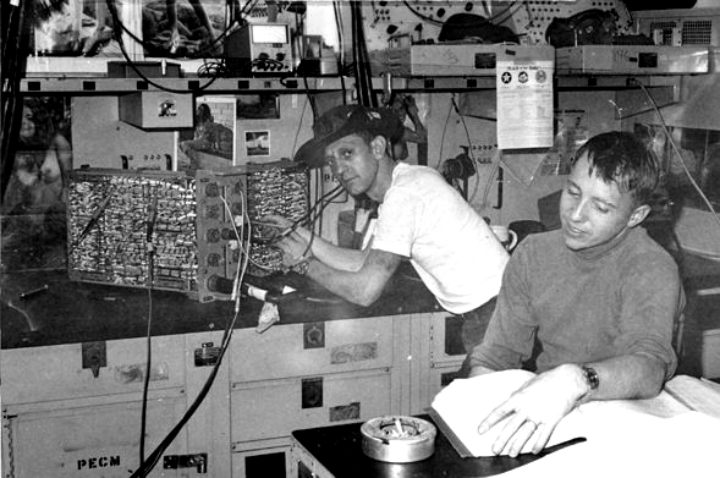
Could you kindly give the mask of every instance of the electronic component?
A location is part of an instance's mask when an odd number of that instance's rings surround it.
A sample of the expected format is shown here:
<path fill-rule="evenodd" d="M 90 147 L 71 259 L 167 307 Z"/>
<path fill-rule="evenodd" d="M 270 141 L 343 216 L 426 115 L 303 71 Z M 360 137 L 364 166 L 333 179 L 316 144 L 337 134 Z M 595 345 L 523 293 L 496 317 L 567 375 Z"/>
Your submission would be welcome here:
<path fill-rule="evenodd" d="M 545 60 L 554 58 L 554 48 L 547 46 L 500 45 L 493 45 L 474 43 L 461 44 L 457 43 L 419 44 L 396 48 L 392 48 L 379 52 L 373 52 L 370 59 L 372 71 L 375 76 L 386 72 L 402 76 L 494 76 L 496 72 L 496 62 L 504 60 Z"/>
<path fill-rule="evenodd" d="M 71 176 L 68 201 L 68 267 L 70 279 L 79 281 L 182 292 L 202 302 L 231 299 L 228 291 L 214 287 L 218 278 L 233 280 L 238 272 L 241 255 L 241 243 L 247 243 L 247 216 L 252 222 L 266 214 L 279 214 L 291 219 L 302 219 L 308 212 L 308 176 L 293 162 L 276 162 L 263 165 L 249 165 L 220 172 L 199 170 L 192 176 L 180 173 L 150 171 L 142 172 L 102 169 L 75 170 Z M 281 251 L 266 241 L 267 232 L 258 226 L 252 229 L 250 240 L 250 272 L 257 275 L 266 275 L 281 268 Z M 153 249 L 153 270 L 149 271 L 149 246 Z M 238 233 L 244 230 L 246 235 L 241 242 Z"/>
<path fill-rule="evenodd" d="M 709 50 L 707 46 L 684 46 L 680 47 L 649 45 L 580 45 L 582 46 L 558 48 L 556 52 L 556 69 L 559 74 L 568 73 L 586 73 L 616 75 L 621 74 L 630 74 L 707 73 L 709 69 Z"/>
<path fill-rule="evenodd" d="M 230 72 L 235 76 L 254 76 L 266 74 L 275 76 L 292 73 L 294 64 L 290 39 L 289 25 L 281 23 L 251 23 L 242 26 L 237 30 L 227 35 L 225 42 L 225 48 L 226 64 Z"/>
<path fill-rule="evenodd" d="M 193 94 L 184 94 L 162 91 L 140 91 L 119 96 L 118 101 L 119 120 L 144 129 L 166 129 L 189 128 L 193 127 Z"/>
<path fill-rule="evenodd" d="M 309 210 L 309 198 L 308 191 L 309 183 L 307 172 L 302 169 L 289 169 L 269 168 L 249 173 L 247 180 L 248 214 L 251 223 L 261 222 L 263 217 L 272 214 L 282 216 L 294 222 L 305 218 Z M 282 268 L 282 253 L 277 247 L 273 246 L 271 241 L 276 237 L 276 231 L 271 228 L 262 226 L 253 228 L 250 254 L 251 262 L 249 270 L 251 274 L 262 276 Z"/>
<path fill-rule="evenodd" d="M 155 266 L 153 288 L 191 292 L 197 290 L 195 282 L 198 269 L 195 222 L 196 202 L 193 180 L 178 174 L 164 173 L 123 173 L 109 170 L 75 171 L 69 186 L 68 209 L 68 264 L 70 279 L 139 287 L 149 287 L 146 235 L 152 205 L 157 200 L 156 222 L 154 226 Z"/>

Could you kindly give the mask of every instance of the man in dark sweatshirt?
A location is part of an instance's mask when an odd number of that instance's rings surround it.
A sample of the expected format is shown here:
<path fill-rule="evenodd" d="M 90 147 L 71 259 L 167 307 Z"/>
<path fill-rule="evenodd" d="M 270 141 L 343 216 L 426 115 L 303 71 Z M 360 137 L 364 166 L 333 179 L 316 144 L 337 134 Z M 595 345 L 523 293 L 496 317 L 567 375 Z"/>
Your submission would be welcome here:
<path fill-rule="evenodd" d="M 677 266 L 671 256 L 639 227 L 650 211 L 649 199 L 658 182 L 659 172 L 657 162 L 631 133 L 611 132 L 594 136 L 577 152 L 560 201 L 561 230 L 528 236 L 516 249 L 505 270 L 496 308 L 482 343 L 473 350 L 471 357 L 472 375 L 515 368 L 533 358 L 539 374 L 499 406 L 478 426 L 481 433 L 496 425 L 504 428 L 493 448 L 494 453 L 516 456 L 526 444 L 537 454 L 543 449 L 558 422 L 580 403 L 592 400 L 647 398 L 657 395 L 676 369 L 677 359 L 672 345 L 675 328 L 686 302 Z"/>

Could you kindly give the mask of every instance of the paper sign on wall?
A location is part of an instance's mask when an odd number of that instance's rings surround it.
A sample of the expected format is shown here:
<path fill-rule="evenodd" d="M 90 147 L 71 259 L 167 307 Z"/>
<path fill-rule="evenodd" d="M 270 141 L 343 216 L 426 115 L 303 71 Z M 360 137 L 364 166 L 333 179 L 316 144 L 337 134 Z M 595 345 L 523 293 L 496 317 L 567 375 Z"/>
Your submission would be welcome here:
<path fill-rule="evenodd" d="M 498 60 L 497 65 L 496 91 L 497 95 L 497 135 L 499 149 L 520 149 L 552 147 L 553 140 L 553 61 L 537 60 Z"/>

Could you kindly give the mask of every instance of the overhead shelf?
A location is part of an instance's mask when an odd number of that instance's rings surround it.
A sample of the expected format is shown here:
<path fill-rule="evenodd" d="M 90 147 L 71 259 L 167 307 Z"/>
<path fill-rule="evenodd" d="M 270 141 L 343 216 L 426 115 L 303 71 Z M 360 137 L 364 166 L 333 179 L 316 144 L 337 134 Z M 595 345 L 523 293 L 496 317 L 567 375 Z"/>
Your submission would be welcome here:
<path fill-rule="evenodd" d="M 74 78 L 43 77 L 21 79 L 20 91 L 25 94 L 34 94 L 108 95 L 167 89 L 176 92 L 200 94 L 238 94 L 259 92 L 298 93 L 324 91 L 339 91 L 355 88 L 355 79 L 351 77 L 319 77 L 309 78 L 295 77 L 273 78 L 219 78 L 215 80 L 208 78 L 153 78 L 148 81 L 136 78 L 77 77 Z M 556 79 L 557 90 L 570 89 L 624 89 L 642 86 L 651 87 L 669 86 L 676 87 L 681 75 L 607 75 L 577 74 L 569 75 L 557 74 Z M 496 76 L 480 76 L 452 77 L 443 77 L 431 77 L 391 78 L 390 86 L 393 90 L 412 91 L 446 91 L 492 89 L 496 87 Z M 382 78 L 373 78 L 373 89 L 382 91 L 388 82 Z"/>
<path fill-rule="evenodd" d="M 496 88 L 496 67 L 499 61 L 554 61 L 556 89 L 624 89 L 642 86 L 676 86 L 683 75 L 706 74 L 715 70 L 717 51 L 706 46 L 608 45 L 586 45 L 553 49 L 549 46 L 458 44 L 425 44 L 372 52 L 369 65 L 374 74 L 373 90 L 389 89 L 411 91 L 445 91 L 491 89 Z M 52 75 L 36 67 L 33 74 L 21 81 L 21 92 L 28 94 L 61 93 L 72 94 L 118 94 L 142 91 L 168 90 L 180 93 L 201 93 L 239 94 L 245 91 L 289 92 L 336 91 L 355 88 L 355 80 L 350 77 L 326 76 L 319 77 L 271 76 L 244 78 L 212 78 L 193 76 L 186 77 L 118 78 L 104 76 L 96 72 L 94 76 Z M 183 65 L 186 72 L 191 70 L 188 65 Z"/>
<path fill-rule="evenodd" d="M 328 90 L 341 90 L 350 86 L 347 82 L 354 84 L 350 79 L 335 77 L 300 78 L 296 77 L 240 78 L 151 78 L 147 80 L 136 78 L 77 77 L 53 78 L 31 77 L 21 80 L 20 90 L 24 93 L 34 94 L 55 93 L 100 95 L 101 94 L 118 94 L 142 91 L 156 91 L 165 89 L 177 92 L 192 93 L 227 93 L 240 94 L 245 91 L 250 92 L 264 91 L 271 92 L 298 92 Z"/>

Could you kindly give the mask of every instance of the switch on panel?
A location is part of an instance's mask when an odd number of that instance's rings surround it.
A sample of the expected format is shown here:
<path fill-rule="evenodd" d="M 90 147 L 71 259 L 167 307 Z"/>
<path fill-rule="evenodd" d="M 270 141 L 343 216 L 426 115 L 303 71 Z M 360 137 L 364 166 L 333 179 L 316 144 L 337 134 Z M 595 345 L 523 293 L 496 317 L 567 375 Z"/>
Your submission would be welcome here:
<path fill-rule="evenodd" d="M 202 474 L 207 473 L 207 467 L 208 457 L 207 453 L 196 453 L 198 454 L 178 455 L 167 455 L 163 457 L 163 469 L 195 468 L 198 473 Z"/>
<path fill-rule="evenodd" d="M 82 362 L 82 369 L 90 368 L 94 377 L 97 378 L 99 375 L 99 368 L 108 366 L 107 365 L 106 343 L 103 341 L 99 341 L 95 342 L 86 342 L 81 344 Z"/>

